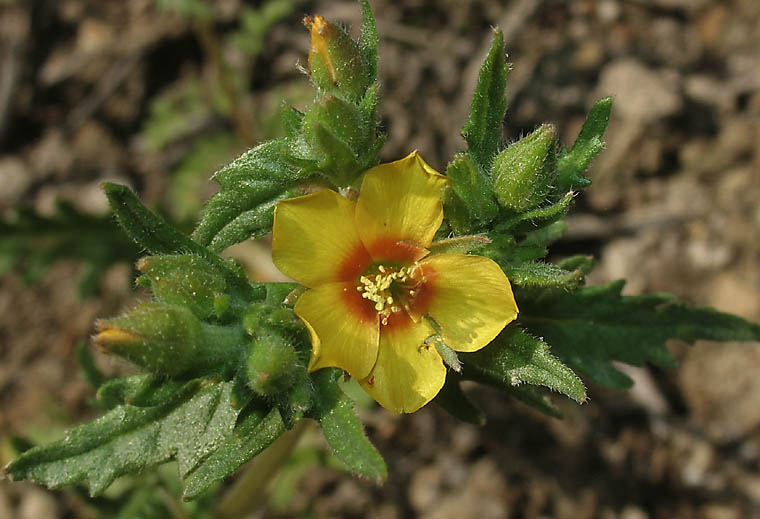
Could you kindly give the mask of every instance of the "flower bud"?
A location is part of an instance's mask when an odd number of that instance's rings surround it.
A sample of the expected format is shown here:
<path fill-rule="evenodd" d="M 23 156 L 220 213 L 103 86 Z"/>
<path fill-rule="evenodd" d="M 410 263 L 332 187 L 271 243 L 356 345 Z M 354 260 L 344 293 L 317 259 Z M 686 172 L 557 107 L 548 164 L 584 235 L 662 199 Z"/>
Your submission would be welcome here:
<path fill-rule="evenodd" d="M 265 331 L 255 336 L 250 347 L 248 359 L 248 383 L 250 388 L 259 395 L 266 397 L 273 397 L 286 391 L 292 386 L 296 378 L 298 368 L 298 358 L 294 347 L 277 332 Z"/>
<path fill-rule="evenodd" d="M 93 340 L 102 350 L 119 355 L 152 372 L 174 376 L 182 374 L 194 366 L 197 354 L 203 342 L 203 332 L 200 320 L 187 308 L 179 306 L 152 302 L 147 302 L 137 307 L 121 317 L 97 321 L 96 325 L 98 333 Z"/>
<path fill-rule="evenodd" d="M 555 130 L 552 125 L 544 124 L 526 137 L 510 145 L 495 158 L 492 173 L 493 190 L 500 205 L 516 212 L 527 211 L 541 204 L 545 199 L 554 180 L 555 168 Z"/>
<path fill-rule="evenodd" d="M 329 22 L 319 15 L 304 18 L 304 24 L 311 29 L 311 44 L 308 58 L 309 70 L 313 81 L 319 88 L 329 91 L 336 90 L 351 100 L 355 102 L 362 98 L 370 84 L 369 74 L 357 42 L 352 39 L 345 30 Z"/>

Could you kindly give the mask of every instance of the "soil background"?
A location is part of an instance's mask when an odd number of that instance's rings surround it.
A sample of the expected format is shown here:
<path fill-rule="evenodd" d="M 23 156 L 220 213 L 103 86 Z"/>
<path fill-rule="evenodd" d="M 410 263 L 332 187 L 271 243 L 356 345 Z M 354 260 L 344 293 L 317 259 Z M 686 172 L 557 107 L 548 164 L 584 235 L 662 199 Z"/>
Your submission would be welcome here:
<path fill-rule="evenodd" d="M 627 278 L 626 294 L 669 292 L 684 300 L 760 320 L 760 3 L 754 0 L 510 0 L 372 0 L 380 36 L 381 115 L 389 138 L 381 157 L 391 161 L 416 148 L 439 171 L 463 144 L 459 131 L 466 118 L 480 62 L 489 45 L 492 25 L 503 28 L 513 69 L 508 76 L 509 109 L 503 135 L 512 141 L 546 121 L 556 124 L 565 143 L 571 145 L 593 101 L 608 94 L 617 99 L 606 137 L 608 148 L 591 167 L 593 186 L 577 199 L 567 234 L 551 252 L 554 259 L 574 253 L 593 253 L 600 261 L 589 283 Z M 389 463 L 389 479 L 382 488 L 326 467 L 308 471 L 284 509 L 260 512 L 265 516 L 401 518 L 663 518 L 736 519 L 760 516 L 760 344 L 699 342 L 693 347 L 675 342 L 669 346 L 680 362 L 679 369 L 625 368 L 637 384 L 627 393 L 589 385 L 590 402 L 582 407 L 556 397 L 566 418 L 550 419 L 494 392 L 474 388 L 470 395 L 485 409 L 490 421 L 482 428 L 459 423 L 433 405 L 411 416 L 396 416 L 374 407 L 363 412 L 369 434 Z M 201 141 L 222 131 L 236 136 L 229 155 L 194 173 L 203 179 L 257 139 L 273 135 L 268 117 L 274 98 L 308 99 L 307 80 L 295 65 L 306 62 L 308 32 L 300 25 L 303 15 L 318 13 L 358 30 L 359 4 L 341 1 L 293 1 L 249 54 L 227 47 L 227 36 L 239 29 L 244 9 L 261 6 L 237 0 L 213 2 L 211 18 L 199 25 L 159 7 L 171 1 L 0 0 L 0 210 L 4 216 L 20 203 L 49 215 L 60 197 L 87 213 L 102 214 L 107 206 L 97 184 L 106 179 L 131 184 L 149 204 L 166 204 L 172 212 L 174 172 Z M 77 289 L 82 267 L 76 260 L 56 263 L 36 284 L 26 285 L 17 271 L 0 278 L 0 434 L 60 434 L 63 426 L 92 418 L 91 393 L 74 360 L 75 344 L 88 339 L 95 318 L 117 314 L 140 298 L 130 287 L 131 266 L 122 263 L 107 270 L 95 297 L 80 299 Z M 204 100 L 223 71 L 222 60 L 245 80 L 232 108 L 201 109 L 191 122 L 184 120 L 179 137 L 157 146 L 146 128 L 153 101 L 168 90 L 196 80 Z M 31 484 L 14 484 L 0 480 L 0 518 L 37 519 L 83 517 L 83 501 L 72 491 L 49 492 Z M 275 277 L 262 242 L 238 250 L 258 278 Z M 126 369 L 114 359 L 97 358 L 108 371 Z M 203 182 L 198 203 L 214 189 Z"/>

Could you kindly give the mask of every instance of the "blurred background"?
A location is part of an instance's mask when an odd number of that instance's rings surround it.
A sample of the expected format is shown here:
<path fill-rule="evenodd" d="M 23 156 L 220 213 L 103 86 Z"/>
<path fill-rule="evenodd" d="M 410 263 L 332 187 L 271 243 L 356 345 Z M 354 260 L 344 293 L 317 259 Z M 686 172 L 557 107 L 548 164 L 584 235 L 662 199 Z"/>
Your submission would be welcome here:
<path fill-rule="evenodd" d="M 256 142 L 281 135 L 277 114 L 282 98 L 303 109 L 313 94 L 299 66 L 306 66 L 309 36 L 300 19 L 316 12 L 358 31 L 360 8 L 354 1 L 244 0 L 0 0 L 0 301 L 0 436 L 19 434 L 38 440 L 59 437 L 66 426 L 94 417 L 93 394 L 75 363 L 76 344 L 87 341 L 95 318 L 113 315 L 142 297 L 131 288 L 132 265 L 140 253 L 114 229 L 99 185 L 104 179 L 129 184 L 146 202 L 187 231 L 215 186 L 207 180 L 216 169 Z M 508 76 L 509 109 L 503 135 L 512 141 L 546 121 L 556 124 L 565 143 L 571 145 L 593 101 L 609 94 L 616 98 L 605 151 L 591 167 L 592 187 L 577 199 L 566 235 L 551 252 L 554 259 L 578 252 L 595 254 L 599 262 L 590 283 L 627 278 L 626 293 L 669 292 L 695 305 L 708 305 L 760 322 L 760 3 L 755 0 L 403 0 L 372 0 L 380 36 L 381 117 L 389 137 L 381 157 L 394 161 L 416 148 L 439 171 L 464 144 L 459 132 L 466 118 L 480 63 L 488 47 L 493 25 L 503 28 L 513 69 Z M 682 363 L 676 371 L 624 368 L 637 384 L 630 393 L 589 386 L 590 403 L 582 406 L 558 398 L 565 420 L 550 419 L 495 392 L 477 388 L 471 395 L 490 417 L 484 428 L 459 423 L 433 404 L 412 416 L 397 416 L 368 405 L 361 410 L 369 434 L 389 463 L 389 479 L 382 487 L 350 477 L 331 464 L 315 434 L 274 487 L 265 517 L 448 518 L 559 517 L 736 519 L 760 515 L 760 344 L 699 342 L 694 348 L 673 341 L 670 347 Z M 0 482 L 0 518 L 94 517 L 78 491 L 47 492 L 35 485 Z M 240 245 L 232 252 L 246 263 L 254 279 L 276 279 L 265 241 Z M 125 371 L 125 365 L 96 353 L 98 364 L 109 372 Z"/>

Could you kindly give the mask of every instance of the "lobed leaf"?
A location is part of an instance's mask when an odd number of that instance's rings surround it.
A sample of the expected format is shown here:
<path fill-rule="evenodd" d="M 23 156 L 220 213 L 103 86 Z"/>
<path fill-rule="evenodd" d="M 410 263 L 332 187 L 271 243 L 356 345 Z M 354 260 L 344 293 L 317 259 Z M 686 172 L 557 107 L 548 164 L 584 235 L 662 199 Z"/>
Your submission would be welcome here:
<path fill-rule="evenodd" d="M 691 343 L 698 339 L 722 341 L 760 341 L 760 325 L 750 323 L 736 316 L 719 312 L 710 308 L 691 308 L 677 301 L 669 295 L 621 296 L 624 281 L 618 281 L 606 285 L 584 288 L 571 293 L 554 292 L 533 298 L 523 298 L 520 302 L 520 324 L 532 333 L 543 338 L 552 345 L 554 353 L 565 362 L 598 383 L 614 388 L 623 389 L 632 386 L 632 381 L 612 365 L 614 360 L 637 366 L 648 362 L 665 367 L 675 367 L 675 360 L 665 347 L 667 339 L 678 339 Z"/>
<path fill-rule="evenodd" d="M 232 474 L 240 467 L 262 451 L 283 433 L 287 429 L 277 408 L 266 411 L 258 408 L 254 408 L 247 411 L 242 417 L 232 433 L 227 435 L 214 452 L 206 458 L 185 476 L 183 499 L 187 500 L 196 498 L 215 483 Z"/>
<path fill-rule="evenodd" d="M 74 428 L 60 441 L 34 448 L 24 453 L 7 467 L 8 474 L 15 480 L 29 479 L 53 488 L 80 482 L 86 485 L 93 496 L 102 493 L 117 477 L 142 470 L 174 459 L 178 462 L 181 477 L 195 468 L 211 453 L 222 446 L 224 439 L 230 436 L 239 411 L 229 404 L 231 383 L 197 379 L 187 383 L 160 404 L 148 407 L 120 405 L 94 421 Z"/>
<path fill-rule="evenodd" d="M 59 200 L 56 204 L 55 212 L 50 216 L 42 216 L 28 208 L 17 208 L 9 217 L 0 219 L 0 276 L 14 269 L 18 269 L 26 281 L 30 283 L 38 280 L 50 266 L 60 260 L 73 259 L 83 262 L 84 269 L 80 279 L 79 292 L 81 297 L 89 296 L 95 291 L 102 276 L 111 265 L 122 262 L 134 263 L 141 252 L 126 236 L 118 232 L 110 215 L 91 215 L 80 212 L 69 203 Z"/>

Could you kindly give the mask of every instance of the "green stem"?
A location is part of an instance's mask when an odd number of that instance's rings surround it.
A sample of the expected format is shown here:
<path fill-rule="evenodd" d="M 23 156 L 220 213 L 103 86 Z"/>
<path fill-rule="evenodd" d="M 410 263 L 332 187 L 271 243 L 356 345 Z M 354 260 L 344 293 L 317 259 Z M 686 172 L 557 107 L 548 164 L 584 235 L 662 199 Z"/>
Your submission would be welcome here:
<path fill-rule="evenodd" d="M 222 497 L 218 506 L 216 517 L 220 519 L 238 519 L 263 505 L 265 496 L 264 492 L 267 486 L 288 458 L 304 432 L 309 429 L 311 422 L 302 419 L 295 427 L 281 436 L 265 450 L 248 463 L 242 474 L 232 486 Z"/>

